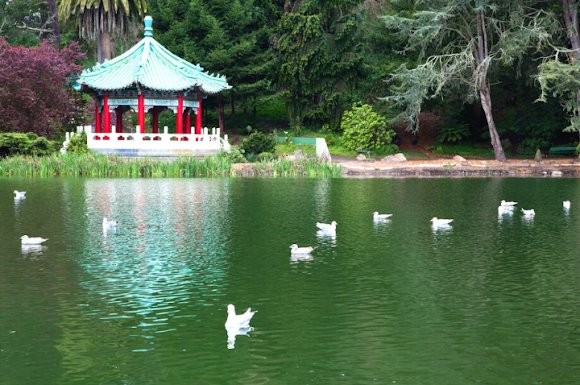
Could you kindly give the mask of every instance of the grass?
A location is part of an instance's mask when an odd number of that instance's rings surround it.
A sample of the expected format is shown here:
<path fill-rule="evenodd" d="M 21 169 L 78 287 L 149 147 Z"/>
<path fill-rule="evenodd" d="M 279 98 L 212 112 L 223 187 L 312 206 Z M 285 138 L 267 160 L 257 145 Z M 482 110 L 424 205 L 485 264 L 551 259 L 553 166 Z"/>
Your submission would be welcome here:
<path fill-rule="evenodd" d="M 0 176 L 21 176 L 33 177 L 37 176 L 112 177 L 199 177 L 232 176 L 232 161 L 227 155 L 220 155 L 199 159 L 185 157 L 171 162 L 145 158 L 141 159 L 127 159 L 112 155 L 103 155 L 94 153 L 78 154 L 73 153 L 67 154 L 55 153 L 49 156 L 40 157 L 30 156 L 16 156 L 0 159 Z M 315 158 L 306 158 L 295 162 L 281 159 L 265 162 L 256 162 L 256 168 L 259 176 L 306 176 L 313 177 L 340 176 L 340 166 L 320 162 Z"/>
<path fill-rule="evenodd" d="M 303 155 L 316 155 L 316 150 L 315 146 L 311 145 L 297 145 L 292 143 L 286 144 L 282 143 L 278 143 L 276 146 L 275 153 L 277 156 L 281 156 L 293 154 L 298 150 L 301 150 Z"/>

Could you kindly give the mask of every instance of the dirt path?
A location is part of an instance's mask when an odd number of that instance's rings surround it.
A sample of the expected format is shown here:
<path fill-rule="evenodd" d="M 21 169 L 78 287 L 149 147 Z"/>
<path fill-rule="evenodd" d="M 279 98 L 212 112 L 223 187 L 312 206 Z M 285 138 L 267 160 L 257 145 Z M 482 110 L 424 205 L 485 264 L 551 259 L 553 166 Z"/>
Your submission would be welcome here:
<path fill-rule="evenodd" d="M 410 160 L 403 162 L 387 162 L 380 160 L 366 160 L 362 161 L 346 158 L 332 158 L 336 163 L 341 164 L 343 176 L 374 177 L 420 176 L 549 176 L 558 177 L 562 176 L 573 177 L 580 177 L 580 161 L 576 158 L 565 158 L 551 159 L 538 162 L 531 160 L 510 160 L 504 163 L 493 160 L 486 160 L 464 159 L 457 157 L 452 159 L 432 159 Z"/>

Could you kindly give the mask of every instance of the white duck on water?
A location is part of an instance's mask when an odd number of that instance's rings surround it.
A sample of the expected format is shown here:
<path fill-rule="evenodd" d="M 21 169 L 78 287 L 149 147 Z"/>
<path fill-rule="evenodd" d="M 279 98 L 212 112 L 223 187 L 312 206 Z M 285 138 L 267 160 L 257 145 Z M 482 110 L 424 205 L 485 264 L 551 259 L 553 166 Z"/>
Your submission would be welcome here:
<path fill-rule="evenodd" d="M 318 222 L 316 224 L 317 228 L 324 232 L 328 234 L 335 234 L 336 232 L 337 221 L 333 221 L 329 224 Z"/>
<path fill-rule="evenodd" d="M 21 236 L 21 244 L 24 245 L 39 245 L 48 240 L 47 238 L 35 237 L 30 237 L 26 235 L 22 235 L 24 236 Z"/>
<path fill-rule="evenodd" d="M 20 191 L 14 190 L 15 197 L 13 198 L 17 200 L 18 200 L 26 198 L 26 191 Z"/>
<path fill-rule="evenodd" d="M 390 218 L 393 215 L 391 214 L 379 214 L 379 212 L 375 211 L 373 214 L 373 220 L 378 221 L 382 220 L 386 220 Z"/>
<path fill-rule="evenodd" d="M 517 205 L 517 202 L 513 201 L 508 201 L 502 200 L 501 202 L 501 206 L 507 207 L 506 206 L 507 206 L 510 207 L 508 206 L 513 206 Z"/>
<path fill-rule="evenodd" d="M 252 311 L 251 308 L 248 308 L 245 313 L 240 314 L 236 314 L 235 310 L 235 306 L 232 304 L 228 304 L 227 310 L 228 316 L 225 325 L 226 329 L 235 328 L 248 328 L 250 321 L 254 315 L 258 311 Z"/>
<path fill-rule="evenodd" d="M 442 219 L 435 217 L 434 216 L 431 220 L 432 224 L 434 227 L 443 226 L 450 226 L 450 223 L 454 220 L 452 219 Z"/>
<path fill-rule="evenodd" d="M 304 247 L 300 247 L 296 244 L 292 244 L 291 246 L 290 244 L 291 254 L 297 255 L 298 254 L 309 254 L 316 248 L 311 246 Z"/>
<path fill-rule="evenodd" d="M 564 210 L 569 210 L 571 206 L 571 202 L 568 200 L 564 201 L 563 202 L 563 206 Z"/>
<path fill-rule="evenodd" d="M 533 209 L 524 209 L 522 208 L 521 210 L 524 216 L 530 217 L 535 215 L 535 210 Z"/>

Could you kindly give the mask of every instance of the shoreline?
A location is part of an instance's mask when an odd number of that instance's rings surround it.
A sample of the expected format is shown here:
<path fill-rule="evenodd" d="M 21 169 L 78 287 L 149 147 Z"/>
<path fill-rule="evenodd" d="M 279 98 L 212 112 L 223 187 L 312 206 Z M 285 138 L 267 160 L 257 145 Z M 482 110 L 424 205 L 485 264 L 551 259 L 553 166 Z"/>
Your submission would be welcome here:
<path fill-rule="evenodd" d="M 580 161 L 576 158 L 568 158 L 548 159 L 538 162 L 531 160 L 509 160 L 504 163 L 493 160 L 453 159 L 408 160 L 403 162 L 387 162 L 380 160 L 341 160 L 336 163 L 342 168 L 342 177 L 382 177 L 386 178 L 395 177 L 569 177 L 576 178 L 580 177 Z"/>

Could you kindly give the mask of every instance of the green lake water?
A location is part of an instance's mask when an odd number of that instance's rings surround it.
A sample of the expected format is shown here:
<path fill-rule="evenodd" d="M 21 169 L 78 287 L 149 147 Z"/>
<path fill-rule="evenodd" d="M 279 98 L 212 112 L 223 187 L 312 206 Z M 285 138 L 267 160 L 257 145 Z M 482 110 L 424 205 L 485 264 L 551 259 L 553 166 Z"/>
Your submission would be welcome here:
<path fill-rule="evenodd" d="M 531 178 L 431 179 L 0 179 L 0 385 L 134 384 L 138 385 L 225 384 L 313 384 L 488 385 L 579 384 L 580 376 L 580 180 Z M 239 313 L 249 306 L 258 310 L 251 323 L 254 329 L 229 343 L 224 325 L 227 303 L 235 304 Z M 534 219 L 525 219 L 518 210 L 511 215 L 498 213 L 497 207 L 502 199 L 519 201 L 519 207 L 536 209 Z M 299 260 L 290 257 L 289 244 L 318 246 L 310 258 Z M 317 236 L 315 222 L 338 221 L 336 237 Z M 49 238 L 42 248 L 21 247 L 19 237 L 24 234 Z M 432 230 L 430 218 L 454 218 L 452 228 Z M 102 232 L 103 216 L 119 221 L 117 231 Z M 373 223 L 372 211 L 394 214 L 387 223 Z M 27 190 L 27 198 L 15 203 L 12 190 Z M 562 200 L 571 200 L 571 210 L 563 211 Z"/>

